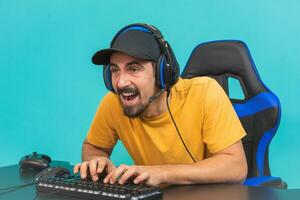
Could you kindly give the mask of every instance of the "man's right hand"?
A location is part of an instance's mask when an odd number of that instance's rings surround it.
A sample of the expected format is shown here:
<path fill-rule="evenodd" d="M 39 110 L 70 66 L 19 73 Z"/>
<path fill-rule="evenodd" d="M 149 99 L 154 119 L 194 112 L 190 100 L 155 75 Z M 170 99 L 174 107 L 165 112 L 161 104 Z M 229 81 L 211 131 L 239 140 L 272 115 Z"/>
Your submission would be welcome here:
<path fill-rule="evenodd" d="M 75 174 L 79 172 L 80 170 L 80 175 L 82 179 L 85 179 L 87 176 L 88 170 L 87 172 L 88 168 L 90 172 L 89 172 L 93 181 L 97 181 L 98 179 L 98 174 L 100 174 L 104 172 L 105 170 L 108 174 L 109 173 L 116 168 L 113 164 L 108 158 L 104 157 L 97 157 L 99 158 L 95 158 L 89 161 L 85 161 L 81 163 L 76 164 L 73 169 L 73 170 Z"/>

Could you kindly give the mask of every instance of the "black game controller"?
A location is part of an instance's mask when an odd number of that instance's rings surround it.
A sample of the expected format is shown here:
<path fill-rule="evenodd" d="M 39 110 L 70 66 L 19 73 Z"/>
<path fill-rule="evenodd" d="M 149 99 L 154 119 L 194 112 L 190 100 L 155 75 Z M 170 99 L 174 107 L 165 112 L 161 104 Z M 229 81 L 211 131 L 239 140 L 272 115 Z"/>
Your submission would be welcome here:
<path fill-rule="evenodd" d="M 19 163 L 20 167 L 20 169 L 31 169 L 40 170 L 38 171 L 48 168 L 51 161 L 51 159 L 49 156 L 42 154 L 38 154 L 37 152 L 33 152 L 32 154 L 22 157 Z"/>

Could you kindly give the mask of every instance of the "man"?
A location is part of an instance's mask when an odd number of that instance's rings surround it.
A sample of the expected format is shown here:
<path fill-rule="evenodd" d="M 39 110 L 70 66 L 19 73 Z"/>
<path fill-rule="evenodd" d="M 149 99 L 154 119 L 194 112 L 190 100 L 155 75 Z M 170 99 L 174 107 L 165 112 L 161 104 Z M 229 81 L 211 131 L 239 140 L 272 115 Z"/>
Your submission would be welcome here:
<path fill-rule="evenodd" d="M 85 178 L 89 172 L 94 182 L 98 180 L 98 173 L 107 172 L 104 182 L 113 184 L 117 182 L 123 184 L 130 179 L 136 184 L 143 182 L 150 185 L 157 186 L 164 184 L 184 184 L 230 182 L 242 182 L 247 174 L 247 166 L 241 139 L 245 133 L 226 94 L 213 78 L 201 77 L 188 80 L 179 79 L 179 69 L 178 64 L 171 48 L 156 28 L 143 24 L 132 24 L 119 31 L 112 41 L 111 48 L 99 51 L 93 57 L 93 63 L 100 65 L 105 65 L 104 76 L 106 87 L 111 91 L 103 98 L 87 136 L 83 144 L 82 155 L 83 162 L 78 164 L 73 168 L 76 174 L 80 169 L 81 177 Z M 108 159 L 117 140 L 121 140 L 135 162 L 134 166 L 122 165 L 117 167 Z"/>

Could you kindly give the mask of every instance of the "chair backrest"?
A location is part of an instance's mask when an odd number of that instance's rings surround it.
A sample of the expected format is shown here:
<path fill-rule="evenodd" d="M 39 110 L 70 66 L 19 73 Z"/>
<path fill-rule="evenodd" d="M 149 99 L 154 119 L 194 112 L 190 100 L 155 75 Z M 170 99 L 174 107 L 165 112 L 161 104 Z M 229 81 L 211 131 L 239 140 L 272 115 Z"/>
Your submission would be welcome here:
<path fill-rule="evenodd" d="M 191 78 L 201 76 L 207 76 L 215 78 L 229 96 L 228 83 L 229 78 L 234 78 L 239 80 L 245 99 L 230 99 L 241 122 L 247 134 L 242 140 L 248 164 L 248 177 L 263 176 L 271 176 L 268 158 L 268 148 L 269 144 L 276 132 L 279 124 L 281 111 L 279 99 L 264 85 L 258 73 L 246 44 L 241 41 L 233 40 L 223 41 L 216 41 L 204 43 L 197 46 L 193 51 L 182 73 L 182 78 Z"/>

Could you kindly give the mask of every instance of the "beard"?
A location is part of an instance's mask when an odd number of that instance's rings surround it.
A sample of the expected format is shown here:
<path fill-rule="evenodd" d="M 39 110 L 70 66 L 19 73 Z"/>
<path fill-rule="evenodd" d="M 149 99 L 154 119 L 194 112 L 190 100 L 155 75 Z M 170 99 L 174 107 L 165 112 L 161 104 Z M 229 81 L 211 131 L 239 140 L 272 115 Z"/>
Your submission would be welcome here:
<path fill-rule="evenodd" d="M 146 104 L 139 103 L 138 105 L 132 106 L 126 106 L 121 103 L 123 110 L 123 114 L 131 118 L 136 118 L 141 116 L 144 111 L 145 111 L 148 106 L 148 104 L 144 105 Z"/>
<path fill-rule="evenodd" d="M 127 87 L 126 88 L 118 89 L 117 90 L 118 98 L 123 110 L 123 114 L 128 117 L 132 118 L 136 118 L 141 116 L 142 114 L 147 108 L 149 104 L 149 102 L 145 103 L 139 102 L 135 105 L 129 105 L 131 106 L 125 105 L 124 105 L 121 99 L 120 95 L 123 93 L 130 93 L 130 92 L 138 96 L 136 97 L 141 99 L 139 90 L 135 88 Z"/>

